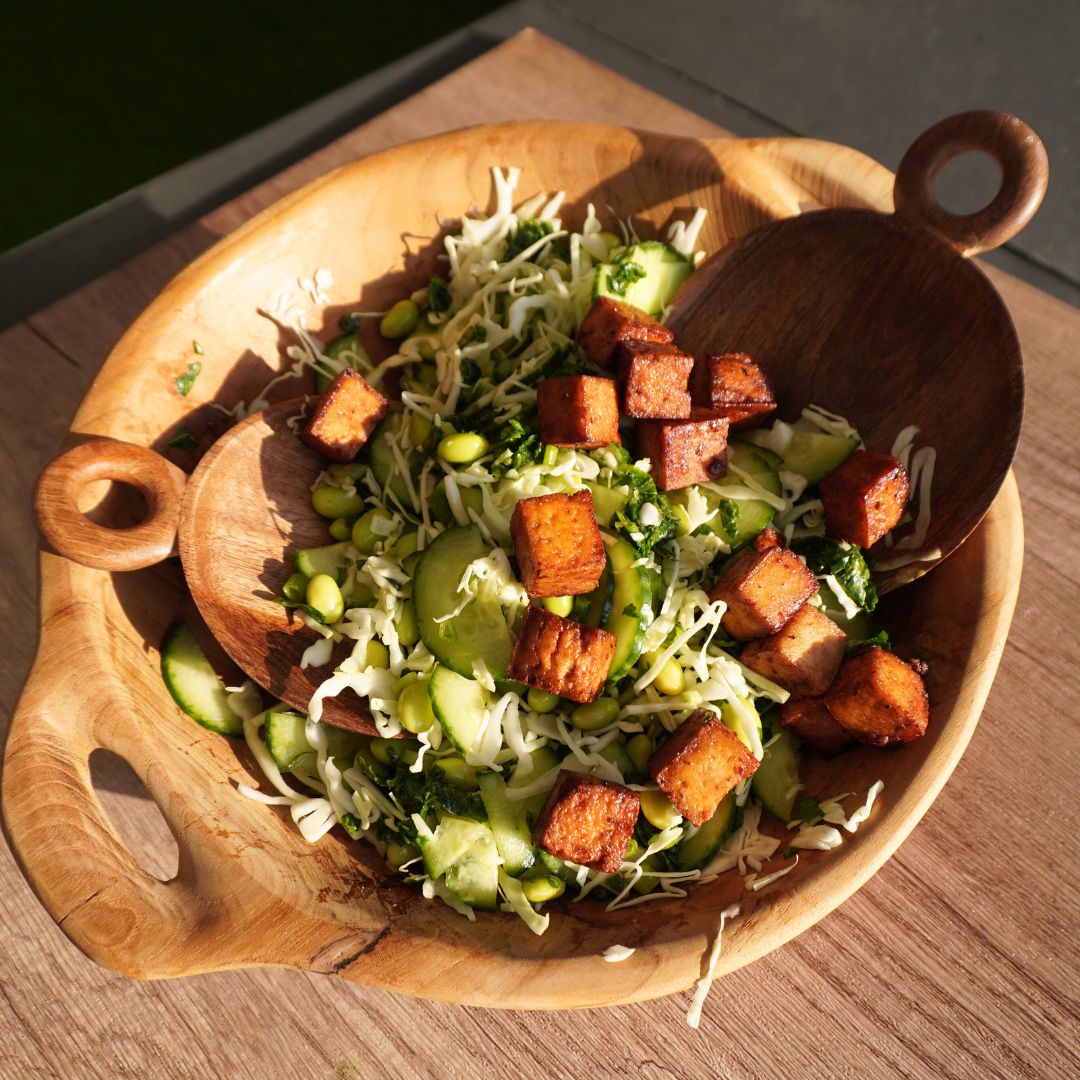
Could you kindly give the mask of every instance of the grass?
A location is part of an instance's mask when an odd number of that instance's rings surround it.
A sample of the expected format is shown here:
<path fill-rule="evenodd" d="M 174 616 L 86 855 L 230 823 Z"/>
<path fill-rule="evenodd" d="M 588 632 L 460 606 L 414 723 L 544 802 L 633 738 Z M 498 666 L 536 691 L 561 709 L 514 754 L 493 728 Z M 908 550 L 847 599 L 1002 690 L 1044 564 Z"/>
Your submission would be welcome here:
<path fill-rule="evenodd" d="M 0 67 L 0 139 L 4 158 L 0 218 L 0 252 L 20 243 L 171 168 L 233 140 L 422 46 L 500 6 L 500 0 L 467 0 L 372 4 L 308 0 L 287 5 L 266 0 L 186 0 L 181 4 L 144 5 L 133 0 L 87 0 L 77 5 L 15 5 L 4 16 L 5 62 Z"/>

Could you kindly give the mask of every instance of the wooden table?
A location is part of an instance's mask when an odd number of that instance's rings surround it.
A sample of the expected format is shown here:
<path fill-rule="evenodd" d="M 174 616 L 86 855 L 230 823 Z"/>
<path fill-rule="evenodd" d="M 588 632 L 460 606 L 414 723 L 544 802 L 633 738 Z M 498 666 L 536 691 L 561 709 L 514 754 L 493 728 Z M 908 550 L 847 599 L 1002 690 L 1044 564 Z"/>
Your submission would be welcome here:
<path fill-rule="evenodd" d="M 7 849 L 0 856 L 0 1077 L 225 1076 L 507 1076 L 530 1072 L 562 1076 L 971 1076 L 1048 1077 L 1080 1074 L 1077 1040 L 1078 905 L 1075 796 L 1080 756 L 1072 725 L 1080 698 L 1077 621 L 1080 601 L 1080 484 L 1076 438 L 1080 390 L 1080 313 L 1003 274 L 992 274 L 1017 323 L 1028 371 L 1028 416 L 1017 464 L 1028 537 L 1024 580 L 1012 635 L 981 725 L 948 787 L 902 849 L 861 892 L 797 941 L 715 986 L 698 1033 L 685 1026 L 686 997 L 590 1013 L 501 1013 L 413 1001 L 294 971 L 240 971 L 159 983 L 127 982 L 83 958 L 40 908 Z M 617 122 L 676 133 L 716 134 L 717 127 L 537 34 L 526 31 L 92 284 L 0 335 L 0 484 L 8 510 L 0 550 L 0 620 L 7 630 L 0 660 L 0 715 L 6 724 L 34 653 L 36 543 L 28 502 L 34 476 L 57 446 L 79 399 L 120 333 L 168 279 L 194 256 L 267 204 L 339 162 L 416 137 L 480 121 L 538 116 Z M 168 872 L 176 852 L 156 810 L 123 764 L 106 758 L 94 764 L 99 793 L 118 829 L 148 869 Z"/>

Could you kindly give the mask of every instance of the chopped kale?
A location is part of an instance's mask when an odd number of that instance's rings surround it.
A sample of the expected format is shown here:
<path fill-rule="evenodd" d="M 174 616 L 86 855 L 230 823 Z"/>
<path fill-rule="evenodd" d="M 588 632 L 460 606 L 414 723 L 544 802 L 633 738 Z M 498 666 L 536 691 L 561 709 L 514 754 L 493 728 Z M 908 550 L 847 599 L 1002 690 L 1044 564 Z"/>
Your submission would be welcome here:
<path fill-rule="evenodd" d="M 182 426 L 174 436 L 167 441 L 168 446 L 188 451 L 193 451 L 197 449 L 199 444 L 198 440 L 187 426 Z"/>
<path fill-rule="evenodd" d="M 387 790 L 393 792 L 407 815 L 417 813 L 426 818 L 430 814 L 437 811 L 482 822 L 488 819 L 479 792 L 465 792 L 440 778 L 432 778 L 422 773 L 412 773 L 403 762 L 398 764 L 394 772 L 379 782 Z M 432 762 L 432 770 L 437 771 L 437 762 Z"/>
<path fill-rule="evenodd" d="M 190 393 L 195 381 L 202 369 L 202 363 L 197 361 L 192 361 L 188 366 L 186 373 L 175 378 L 175 383 L 177 390 L 181 396 L 186 396 Z"/>
<path fill-rule="evenodd" d="M 796 819 L 808 824 L 812 823 L 822 817 L 822 809 L 818 801 L 815 797 L 806 797 L 801 799 L 796 803 L 795 810 L 795 815 Z"/>
<path fill-rule="evenodd" d="M 537 432 L 523 423 L 517 418 L 512 418 L 501 427 L 494 444 L 495 460 L 491 471 L 498 479 L 512 469 L 519 470 L 539 460 L 544 452 L 544 446 Z"/>
<path fill-rule="evenodd" d="M 428 288 L 428 300 L 431 310 L 436 314 L 442 314 L 448 311 L 451 305 L 451 298 L 448 283 L 442 278 L 437 275 L 433 275 L 430 280 Z"/>
<path fill-rule="evenodd" d="M 360 837 L 362 831 L 359 819 L 347 812 L 338 817 L 339 823 L 345 830 L 351 838 L 356 839 Z"/>
<path fill-rule="evenodd" d="M 833 575 L 850 598 L 860 607 L 870 614 L 877 607 L 878 598 L 871 576 L 872 564 L 859 547 L 845 541 L 837 541 L 824 537 L 807 537 L 792 541 L 791 546 L 795 553 L 803 557 L 811 570 L 817 575 Z"/>
<path fill-rule="evenodd" d="M 296 609 L 304 612 L 310 616 L 320 624 L 325 624 L 326 621 L 323 615 L 315 608 L 303 601 L 287 599 L 285 596 L 274 597 L 274 602 L 288 609 Z"/>
<path fill-rule="evenodd" d="M 678 521 L 666 496 L 659 492 L 651 475 L 631 465 L 626 465 L 617 470 L 611 485 L 616 487 L 624 485 L 629 488 L 629 495 L 625 504 L 614 515 L 612 522 L 617 531 L 621 532 L 641 556 L 648 556 L 657 545 L 677 533 Z M 652 504 L 660 514 L 660 523 L 653 525 L 641 524 L 640 517 L 641 509 L 648 504 Z"/>
<path fill-rule="evenodd" d="M 487 328 L 483 325 L 479 323 L 472 323 L 462 335 L 458 342 L 458 347 L 461 348 L 473 343 L 486 341 L 487 335 Z"/>
<path fill-rule="evenodd" d="M 509 262 L 538 241 L 553 232 L 553 227 L 550 222 L 533 219 L 528 219 L 519 223 L 517 230 L 513 236 L 509 238 L 506 249 L 500 261 Z"/>
<path fill-rule="evenodd" d="M 611 292 L 621 297 L 625 297 L 628 287 L 646 276 L 646 270 L 638 263 L 630 260 L 615 264 L 608 274 L 607 287 Z"/>
<path fill-rule="evenodd" d="M 858 647 L 868 645 L 876 645 L 887 651 L 892 651 L 891 643 L 888 632 L 883 629 L 871 636 L 857 640 L 849 640 L 847 647 L 848 652 Z"/>
<path fill-rule="evenodd" d="M 359 328 L 360 320 L 357 314 L 347 313 L 340 318 L 338 324 L 340 329 L 346 334 L 355 334 Z"/>
<path fill-rule="evenodd" d="M 740 509 L 737 501 L 729 498 L 722 497 L 719 504 L 719 521 L 722 529 L 727 537 L 735 537 L 738 531 Z"/>

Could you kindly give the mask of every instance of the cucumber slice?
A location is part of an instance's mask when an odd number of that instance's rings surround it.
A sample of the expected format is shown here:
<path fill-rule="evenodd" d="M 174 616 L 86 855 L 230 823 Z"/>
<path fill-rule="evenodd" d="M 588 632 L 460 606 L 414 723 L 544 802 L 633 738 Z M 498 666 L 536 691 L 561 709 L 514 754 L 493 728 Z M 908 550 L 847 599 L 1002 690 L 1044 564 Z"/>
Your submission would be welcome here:
<path fill-rule="evenodd" d="M 498 852 L 503 861 L 503 870 L 512 877 L 518 877 L 532 866 L 535 860 L 530 828 L 526 819 L 523 802 L 510 800 L 506 794 L 506 785 L 500 775 L 487 770 L 478 776 L 480 792 Z"/>
<path fill-rule="evenodd" d="M 811 485 L 819 482 L 855 452 L 859 444 L 856 438 L 813 431 L 803 431 L 796 429 L 783 455 L 783 469 L 804 475 Z"/>
<path fill-rule="evenodd" d="M 623 491 L 595 483 L 585 482 L 593 497 L 594 515 L 599 525 L 603 527 L 609 526 L 616 513 L 623 508 L 628 499 L 628 495 Z"/>
<path fill-rule="evenodd" d="M 741 812 L 736 804 L 735 791 L 728 794 L 710 819 L 696 829 L 691 826 L 686 826 L 687 831 L 673 854 L 679 870 L 701 869 L 706 866 L 715 856 L 741 820 Z"/>
<path fill-rule="evenodd" d="M 313 750 L 305 735 L 306 718 L 294 710 L 281 709 L 267 711 L 264 722 L 266 744 L 275 763 L 281 772 L 289 772 L 301 758 L 313 755 Z"/>
<path fill-rule="evenodd" d="M 611 569 L 610 559 L 607 559 L 596 590 L 591 593 L 575 598 L 575 610 L 574 617 L 584 624 L 597 627 L 605 625 L 610 615 L 614 588 L 614 579 Z"/>
<path fill-rule="evenodd" d="M 463 597 L 456 589 L 469 563 L 490 554 L 476 525 L 451 528 L 439 535 L 423 553 L 415 568 L 413 594 L 415 613 L 421 637 L 426 646 L 439 662 L 460 675 L 472 679 L 476 660 L 482 659 L 495 680 L 505 679 L 513 644 L 500 604 L 496 597 L 485 592 L 484 587 L 462 611 L 450 618 L 443 618 L 454 612 Z"/>
<path fill-rule="evenodd" d="M 628 542 L 620 538 L 607 547 L 614 583 L 611 612 L 604 627 L 616 636 L 616 646 L 608 676 L 608 680 L 616 680 L 627 674 L 640 654 L 647 629 L 653 618 L 651 582 L 645 568 L 631 565 L 637 561 L 637 554 Z"/>
<path fill-rule="evenodd" d="M 370 365 L 370 357 L 362 346 L 356 333 L 341 335 L 329 342 L 323 349 L 324 355 L 336 363 L 338 372 L 345 367 L 350 367 L 355 370 L 360 370 L 361 362 Z M 335 377 L 317 371 L 314 378 L 315 393 L 323 394 Z"/>
<path fill-rule="evenodd" d="M 542 746 L 531 753 L 532 767 L 527 776 L 520 777 L 515 774 L 507 781 L 507 787 L 511 789 L 526 786 L 558 766 L 561 760 L 558 754 L 548 746 Z M 535 822 L 547 798 L 548 792 L 544 791 L 525 799 L 516 801 L 522 808 L 527 820 L 531 823 Z"/>
<path fill-rule="evenodd" d="M 538 863 L 547 871 L 569 884 L 576 883 L 577 872 L 560 859 L 541 848 L 536 849 Z"/>
<path fill-rule="evenodd" d="M 770 715 L 764 727 L 764 739 L 767 743 L 775 734 L 776 738 L 766 749 L 763 760 L 751 779 L 751 791 L 768 811 L 785 824 L 792 820 L 795 799 L 800 787 L 799 775 L 801 756 L 799 740 L 788 730 L 779 725 L 774 716 Z"/>
<path fill-rule="evenodd" d="M 668 244 L 657 241 L 646 241 L 631 246 L 622 251 L 612 263 L 601 264 L 596 270 L 593 286 L 593 299 L 603 296 L 609 296 L 633 305 L 654 317 L 661 316 L 680 286 L 693 271 L 693 262 Z"/>
<path fill-rule="evenodd" d="M 444 731 L 457 751 L 467 758 L 474 748 L 483 730 L 486 696 L 482 686 L 474 680 L 462 676 L 440 664 L 436 664 L 428 684 L 429 695 L 435 715 Z"/>
<path fill-rule="evenodd" d="M 402 503 L 409 503 L 408 488 L 397 464 L 397 457 L 390 442 L 396 442 L 408 468 L 413 475 L 417 474 L 423 459 L 419 451 L 409 443 L 405 449 L 400 448 L 401 429 L 406 417 L 403 411 L 390 412 L 377 427 L 367 445 L 369 464 L 380 487 L 385 488 L 393 475 L 389 488 Z"/>
<path fill-rule="evenodd" d="M 337 543 L 314 548 L 298 549 L 294 555 L 294 562 L 297 570 L 310 578 L 320 574 L 326 574 L 334 578 L 339 585 L 344 581 L 347 561 L 346 550 L 349 546 L 348 540 Z"/>
<path fill-rule="evenodd" d="M 180 709 L 202 726 L 217 733 L 230 736 L 243 736 L 243 721 L 228 706 L 227 693 L 221 679 L 217 676 L 187 625 L 183 621 L 173 624 L 161 645 L 161 669 L 164 682 Z"/>
<path fill-rule="evenodd" d="M 419 836 L 419 843 L 426 872 L 433 879 L 443 876 L 447 887 L 465 903 L 480 910 L 496 910 L 499 856 L 491 830 L 484 824 L 467 819 L 447 815 L 442 817 L 433 835 L 429 837 Z"/>

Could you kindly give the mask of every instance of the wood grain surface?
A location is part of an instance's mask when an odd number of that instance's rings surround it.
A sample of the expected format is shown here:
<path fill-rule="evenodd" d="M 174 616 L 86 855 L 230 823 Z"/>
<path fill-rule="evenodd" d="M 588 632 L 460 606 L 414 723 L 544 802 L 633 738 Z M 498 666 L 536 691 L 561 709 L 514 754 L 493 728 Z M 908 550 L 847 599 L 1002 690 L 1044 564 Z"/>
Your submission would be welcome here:
<path fill-rule="evenodd" d="M 1080 380 L 1075 348 L 1080 319 L 1075 311 L 1001 275 L 993 275 L 1015 319 L 1028 369 L 1028 422 L 1017 463 L 1028 535 L 1025 576 L 1014 630 L 982 723 L 949 785 L 902 851 L 851 901 L 797 941 L 718 985 L 698 1034 L 683 1026 L 684 999 L 583 1014 L 498 1013 L 428 1004 L 289 971 L 244 971 L 163 983 L 129 983 L 95 966 L 74 950 L 41 909 L 8 855 L 3 856 L 0 947 L 0 1074 L 24 1076 L 367 1076 L 502 1076 L 539 1067 L 554 1075 L 737 1076 L 776 1075 L 1063 1076 L 1076 1074 L 1076 863 L 1071 834 L 1078 751 L 1070 727 L 1080 683 L 1075 669 L 1080 507 L 1074 435 Z M 269 202 L 337 162 L 404 139 L 469 122 L 538 114 L 620 122 L 675 132 L 714 134 L 712 126 L 543 39 L 526 33 L 103 279 L 6 333 L 0 343 L 9 389 L 0 400 L 0 454 L 5 495 L 24 512 L 7 517 L 0 554 L 7 647 L 0 656 L 0 688 L 7 716 L 33 654 L 34 538 L 27 510 L 32 479 L 56 447 L 87 384 L 118 336 L 166 280 L 217 237 Z M 169 846 L 156 812 L 121 766 L 100 754 L 90 765 L 102 800 L 122 836 L 152 874 L 169 876 Z M 525 65 L 548 90 L 541 102 L 517 76 Z"/>

